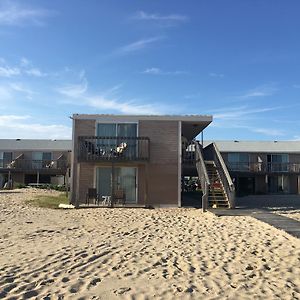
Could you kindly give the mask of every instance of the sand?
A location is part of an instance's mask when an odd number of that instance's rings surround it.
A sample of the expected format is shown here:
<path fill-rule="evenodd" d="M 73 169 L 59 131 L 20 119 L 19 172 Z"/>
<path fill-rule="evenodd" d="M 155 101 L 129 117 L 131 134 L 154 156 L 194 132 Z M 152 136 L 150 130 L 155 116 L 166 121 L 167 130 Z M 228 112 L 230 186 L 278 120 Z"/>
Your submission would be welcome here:
<path fill-rule="evenodd" d="M 275 213 L 281 215 L 295 220 L 300 222 L 300 210 L 298 209 L 294 210 L 290 210 L 286 211 L 282 210 L 278 209 L 280 210 L 276 210 Z"/>
<path fill-rule="evenodd" d="M 72 210 L 55 210 L 31 207 L 23 203 L 37 193 L 49 193 L 49 191 L 21 190 L 16 193 L 0 193 L 0 298 L 17 299 L 193 299 L 300 299 L 300 241 L 284 232 L 249 217 L 217 217 L 210 213 L 203 213 L 195 209 L 109 209 L 105 208 Z"/>

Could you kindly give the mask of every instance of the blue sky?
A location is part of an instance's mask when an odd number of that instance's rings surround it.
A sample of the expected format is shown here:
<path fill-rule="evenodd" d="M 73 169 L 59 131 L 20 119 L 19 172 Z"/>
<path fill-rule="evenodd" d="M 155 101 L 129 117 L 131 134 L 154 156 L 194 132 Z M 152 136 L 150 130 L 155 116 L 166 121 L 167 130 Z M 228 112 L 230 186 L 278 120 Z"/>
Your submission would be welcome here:
<path fill-rule="evenodd" d="M 213 114 L 214 121 L 205 132 L 206 139 L 270 140 L 300 140 L 300 30 L 300 1 L 256 0 L 163 1 L 69 0 L 36 0 L 20 1 L 0 0 L 0 138 L 71 138 L 71 121 L 68 117 L 74 113 L 159 114 Z"/>

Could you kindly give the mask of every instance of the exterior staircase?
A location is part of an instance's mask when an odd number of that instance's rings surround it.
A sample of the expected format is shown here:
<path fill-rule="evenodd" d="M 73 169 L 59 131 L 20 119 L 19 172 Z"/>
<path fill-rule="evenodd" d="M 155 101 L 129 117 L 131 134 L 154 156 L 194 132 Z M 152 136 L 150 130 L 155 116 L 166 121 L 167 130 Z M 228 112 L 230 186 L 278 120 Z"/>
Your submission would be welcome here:
<path fill-rule="evenodd" d="M 184 157 L 183 161 L 182 176 L 198 176 L 201 187 L 202 193 L 201 203 L 203 212 L 211 208 L 220 208 L 222 209 L 227 208 L 231 209 L 235 207 L 235 188 L 225 163 L 215 143 L 212 143 L 204 147 L 197 141 L 192 141 Z"/>
<path fill-rule="evenodd" d="M 205 161 L 205 164 L 210 183 L 208 197 L 208 208 L 229 208 L 230 204 L 219 173 L 214 162 L 215 161 Z"/>

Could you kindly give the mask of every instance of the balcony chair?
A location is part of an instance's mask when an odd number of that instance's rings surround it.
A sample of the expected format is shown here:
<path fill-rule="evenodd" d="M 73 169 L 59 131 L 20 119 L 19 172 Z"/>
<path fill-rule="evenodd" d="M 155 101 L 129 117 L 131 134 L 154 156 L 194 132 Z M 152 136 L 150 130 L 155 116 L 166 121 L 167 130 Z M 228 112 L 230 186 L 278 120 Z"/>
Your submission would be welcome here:
<path fill-rule="evenodd" d="M 94 200 L 95 205 L 98 201 L 98 196 L 96 188 L 88 188 L 88 190 L 86 196 L 86 204 L 88 205 L 90 204 L 90 200 Z"/>
<path fill-rule="evenodd" d="M 117 189 L 114 193 L 114 203 L 116 204 L 120 204 L 125 205 L 126 195 L 125 196 L 125 191 L 122 189 Z"/>
<path fill-rule="evenodd" d="M 54 161 L 50 161 L 52 162 L 47 162 L 45 166 L 47 168 L 53 168 L 55 163 Z"/>
<path fill-rule="evenodd" d="M 123 142 L 119 144 L 115 149 L 111 149 L 111 154 L 114 156 L 122 156 L 127 148 L 127 143 L 125 142 Z"/>

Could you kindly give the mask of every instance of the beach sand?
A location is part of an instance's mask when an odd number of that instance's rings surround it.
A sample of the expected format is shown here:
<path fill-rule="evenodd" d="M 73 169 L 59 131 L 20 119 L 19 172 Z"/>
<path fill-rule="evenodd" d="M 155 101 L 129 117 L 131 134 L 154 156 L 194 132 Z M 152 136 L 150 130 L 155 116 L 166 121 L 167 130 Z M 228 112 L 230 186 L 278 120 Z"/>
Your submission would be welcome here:
<path fill-rule="evenodd" d="M 192 299 L 300 299 L 300 240 L 250 217 L 217 217 L 210 213 L 203 213 L 195 209 L 111 209 L 105 208 L 70 210 L 54 210 L 28 206 L 24 201 L 40 193 L 55 193 L 55 192 L 25 189 L 9 193 L 0 192 L 0 298 L 17 299 Z"/>
<path fill-rule="evenodd" d="M 286 210 L 288 211 L 280 210 L 281 209 L 274 211 L 274 213 L 290 218 L 300 222 L 300 211 L 299 209 L 293 210 Z"/>

